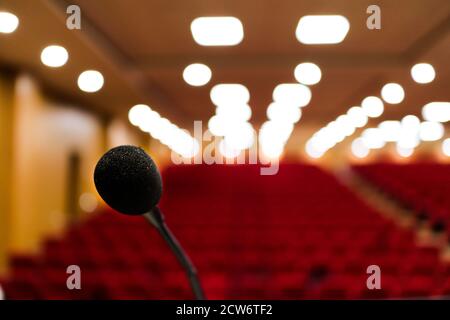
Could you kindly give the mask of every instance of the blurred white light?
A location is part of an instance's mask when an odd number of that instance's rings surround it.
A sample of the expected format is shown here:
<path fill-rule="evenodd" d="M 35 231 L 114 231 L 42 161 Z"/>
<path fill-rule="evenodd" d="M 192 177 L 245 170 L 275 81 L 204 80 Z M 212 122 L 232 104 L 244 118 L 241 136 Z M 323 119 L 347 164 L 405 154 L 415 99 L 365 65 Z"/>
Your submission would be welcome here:
<path fill-rule="evenodd" d="M 150 129 L 150 134 L 155 134 L 153 135 L 157 136 L 161 143 L 167 146 L 171 147 L 180 145 L 184 145 L 184 143 L 182 144 L 178 142 L 182 141 L 180 142 L 185 142 L 186 140 L 184 136 L 183 138 L 184 135 L 188 137 L 189 139 L 189 135 L 185 133 L 177 126 L 169 121 L 170 120 L 166 119 L 162 123 L 165 125 L 158 128 L 163 132 L 160 134 L 156 133 L 153 129 Z M 183 132 L 183 135 L 182 137 L 181 132 Z"/>
<path fill-rule="evenodd" d="M 284 150 L 284 144 L 280 143 L 271 144 L 267 143 L 265 144 L 261 144 L 261 150 L 264 157 L 270 159 L 278 159 L 282 154 Z"/>
<path fill-rule="evenodd" d="M 205 85 L 210 81 L 212 74 L 211 69 L 207 66 L 203 64 L 197 63 L 196 63 L 188 65 L 184 70 L 183 73 L 183 78 L 185 82 L 192 86 L 201 86 Z"/>
<path fill-rule="evenodd" d="M 104 81 L 103 75 L 99 72 L 95 70 L 88 70 L 81 73 L 78 78 L 78 86 L 82 91 L 90 93 L 97 92 L 103 87 Z"/>
<path fill-rule="evenodd" d="M 405 149 L 409 149 L 417 147 L 420 143 L 418 132 L 414 133 L 415 132 L 409 133 L 402 130 L 401 136 L 397 142 L 398 146 Z"/>
<path fill-rule="evenodd" d="M 306 148 L 310 150 L 309 151 L 308 153 L 317 153 L 317 154 L 325 152 L 331 148 L 337 143 L 334 136 L 330 136 L 331 130 L 328 129 L 330 128 L 325 127 L 315 134 L 314 134 L 312 138 L 307 141 Z"/>
<path fill-rule="evenodd" d="M 128 113 L 128 118 L 131 124 L 135 126 L 139 126 L 143 122 L 146 115 L 151 112 L 151 110 L 149 106 L 143 104 L 139 104 L 137 105 L 136 105 L 131 108 L 130 109 Z"/>
<path fill-rule="evenodd" d="M 414 150 L 414 148 L 402 147 L 402 146 L 398 144 L 396 145 L 396 149 L 397 153 L 402 157 L 406 157 L 405 158 L 409 157 L 413 154 Z"/>
<path fill-rule="evenodd" d="M 240 20 L 235 17 L 200 17 L 193 20 L 191 24 L 191 33 L 196 43 L 203 46 L 231 46 L 239 44 L 243 40 L 244 34 L 243 26 Z"/>
<path fill-rule="evenodd" d="M 200 149 L 198 141 L 190 136 L 187 132 L 181 129 L 177 129 L 172 139 L 168 144 L 171 149 L 182 156 L 186 158 L 191 158 L 195 156 L 199 153 Z"/>
<path fill-rule="evenodd" d="M 351 107 L 347 112 L 347 116 L 348 114 L 351 123 L 353 127 L 359 128 L 363 127 L 367 124 L 368 120 L 368 118 L 366 114 L 362 108 L 358 106 L 353 106 L 355 107 Z"/>
<path fill-rule="evenodd" d="M 446 122 L 450 121 L 450 102 L 433 102 L 426 104 L 422 109 L 422 115 L 425 120 L 429 121 L 442 122 Z"/>
<path fill-rule="evenodd" d="M 251 118 L 252 112 L 250 106 L 247 104 L 229 104 L 231 105 L 225 104 L 226 105 L 222 104 L 216 107 L 216 115 L 217 115 L 224 119 L 228 119 L 230 121 L 247 121 Z"/>
<path fill-rule="evenodd" d="M 227 132 L 231 125 L 229 119 L 221 117 L 217 115 L 213 115 L 208 122 L 208 128 L 211 133 L 216 136 L 224 136 Z"/>
<path fill-rule="evenodd" d="M 378 127 L 382 136 L 383 140 L 387 142 L 394 142 L 399 140 L 401 133 L 402 127 L 400 121 L 388 120 L 389 121 L 384 121 L 379 124 Z"/>
<path fill-rule="evenodd" d="M 79 201 L 79 205 L 82 210 L 89 213 L 95 211 L 95 210 L 97 207 L 98 203 L 97 199 L 94 194 L 90 193 L 84 193 L 80 196 Z"/>
<path fill-rule="evenodd" d="M 351 145 L 351 150 L 353 155 L 358 158 L 363 158 L 367 157 L 370 151 L 365 145 L 362 139 L 360 138 L 358 138 L 354 140 Z"/>
<path fill-rule="evenodd" d="M 414 81 L 421 84 L 424 84 L 432 82 L 435 78 L 435 71 L 434 67 L 430 64 L 426 63 L 419 63 L 414 65 L 411 69 L 411 75 Z"/>
<path fill-rule="evenodd" d="M 241 123 L 234 123 L 231 130 L 228 131 L 225 135 L 224 140 L 227 146 L 231 147 L 232 149 L 243 150 L 250 148 L 254 142 L 254 132 L 253 128 L 251 124 L 247 122 Z"/>
<path fill-rule="evenodd" d="M 306 143 L 305 150 L 306 152 L 309 157 L 316 159 L 322 157 L 324 153 L 324 151 L 323 151 L 315 145 L 314 140 L 310 140 Z"/>
<path fill-rule="evenodd" d="M 161 119 L 160 115 L 156 112 L 152 110 L 148 109 L 149 110 L 142 110 L 146 112 L 144 113 L 143 111 L 142 117 L 139 121 L 138 126 L 142 131 L 149 133 L 153 135 L 156 129 L 157 131 L 161 123 L 159 123 Z"/>
<path fill-rule="evenodd" d="M 302 44 L 334 44 L 342 42 L 348 33 L 350 26 L 349 21 L 344 16 L 338 15 L 308 15 L 301 18 L 296 29 L 296 37 Z"/>
<path fill-rule="evenodd" d="M 267 109 L 267 116 L 270 120 L 274 121 L 290 123 L 297 123 L 300 119 L 302 114 L 301 109 L 290 105 L 285 105 L 278 103 L 274 102 L 269 105 Z"/>
<path fill-rule="evenodd" d="M 403 101 L 405 96 L 405 94 L 404 90 L 402 86 L 396 83 L 389 83 L 385 85 L 384 85 L 381 91 L 381 95 L 384 101 L 391 104 L 397 104 Z"/>
<path fill-rule="evenodd" d="M 331 147 L 335 145 L 335 144 L 343 141 L 347 135 L 347 131 L 346 133 L 341 126 L 337 121 L 333 121 L 329 123 L 328 123 L 326 127 L 321 130 L 320 135 L 322 135 L 327 138 L 326 139 L 331 145 Z"/>
<path fill-rule="evenodd" d="M 361 136 L 362 140 L 362 141 L 367 148 L 372 149 L 379 149 L 385 146 L 385 142 L 382 137 L 380 130 L 376 128 L 370 128 L 365 130 L 364 130 Z"/>
<path fill-rule="evenodd" d="M 263 144 L 274 144 L 285 143 L 289 138 L 292 132 L 294 127 L 292 123 L 286 123 L 275 121 L 266 121 L 261 127 L 259 133 L 259 137 Z"/>
<path fill-rule="evenodd" d="M 236 158 L 241 152 L 241 150 L 235 149 L 231 147 L 226 144 L 225 140 L 221 140 L 219 144 L 219 150 L 220 152 L 224 157 L 232 159 L 232 158 Z"/>
<path fill-rule="evenodd" d="M 321 75 L 321 70 L 316 64 L 312 63 L 301 63 L 295 68 L 294 75 L 297 81 L 302 84 L 307 85 L 313 85 L 318 83 L 321 79 L 322 73 Z"/>
<path fill-rule="evenodd" d="M 151 122 L 146 121 L 144 126 L 140 126 L 142 130 L 150 133 L 153 138 L 159 140 L 163 144 L 170 146 L 170 144 L 174 142 L 179 134 L 183 131 L 175 125 L 171 123 L 168 119 L 162 117 L 157 119 L 152 125 L 147 124 Z"/>
<path fill-rule="evenodd" d="M 450 138 L 445 139 L 442 143 L 442 150 L 443 154 L 449 157 L 450 157 Z"/>
<path fill-rule="evenodd" d="M 342 115 L 340 115 L 336 120 L 336 125 L 338 128 L 338 130 L 342 131 L 343 135 L 347 136 L 346 137 L 351 135 L 355 132 L 355 128 L 352 124 L 352 119 L 346 114 Z"/>
<path fill-rule="evenodd" d="M 373 96 L 368 96 L 362 101 L 361 106 L 366 115 L 369 117 L 375 118 L 381 116 L 384 110 L 384 106 L 382 101 L 380 98 Z"/>
<path fill-rule="evenodd" d="M 438 122 L 425 121 L 420 124 L 419 135 L 420 139 L 423 141 L 436 141 L 440 139 L 444 136 L 444 125 Z"/>
<path fill-rule="evenodd" d="M 412 115 L 406 115 L 401 121 L 401 131 L 400 136 L 397 142 L 397 145 L 402 148 L 408 149 L 417 147 L 420 143 L 419 134 L 420 124 L 420 120 L 416 116 Z"/>
<path fill-rule="evenodd" d="M 413 130 L 418 130 L 420 125 L 420 119 L 417 117 L 413 115 L 408 115 L 404 117 L 403 117 L 401 121 L 401 124 L 403 128 L 405 128 Z"/>
<path fill-rule="evenodd" d="M 17 28 L 19 24 L 19 20 L 17 16 L 9 12 L 0 11 L 0 33 L 3 33 L 8 34 L 14 32 Z"/>
<path fill-rule="evenodd" d="M 303 107 L 310 103 L 311 97 L 311 90 L 306 86 L 301 84 L 295 83 L 283 83 L 285 84 L 280 84 L 276 86 L 273 92 L 273 100 L 278 103 L 285 105 L 289 105 L 297 107 Z"/>
<path fill-rule="evenodd" d="M 228 84 L 218 84 L 213 87 L 210 92 L 210 97 L 213 103 L 217 106 L 221 105 L 240 104 L 247 104 L 250 98 L 250 94 L 248 90 L 244 85 L 227 83 Z"/>
<path fill-rule="evenodd" d="M 68 60 L 69 56 L 67 51 L 64 47 L 57 45 L 50 45 L 43 49 L 41 53 L 41 61 L 44 65 L 55 68 L 65 65 Z"/>

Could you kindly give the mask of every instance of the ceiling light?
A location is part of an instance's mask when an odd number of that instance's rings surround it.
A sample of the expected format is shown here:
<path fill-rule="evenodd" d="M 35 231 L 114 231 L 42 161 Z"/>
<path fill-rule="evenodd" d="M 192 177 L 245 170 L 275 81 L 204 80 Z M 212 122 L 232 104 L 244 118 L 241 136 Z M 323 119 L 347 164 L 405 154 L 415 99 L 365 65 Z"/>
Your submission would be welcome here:
<path fill-rule="evenodd" d="M 420 122 L 419 118 L 413 115 L 408 115 L 404 117 L 403 117 L 401 121 L 401 124 L 403 128 L 414 129 L 418 130 L 419 126 L 420 126 Z"/>
<path fill-rule="evenodd" d="M 358 138 L 354 140 L 351 145 L 351 150 L 353 155 L 358 158 L 363 158 L 367 157 L 370 151 L 365 145 L 362 139 L 360 138 Z"/>
<path fill-rule="evenodd" d="M 402 127 L 400 121 L 388 120 L 389 121 L 384 121 L 379 124 L 378 127 L 382 136 L 383 140 L 387 142 L 391 142 L 398 141 L 398 140 L 400 136 Z"/>
<path fill-rule="evenodd" d="M 301 84 L 295 83 L 283 83 L 285 84 L 280 84 L 276 86 L 273 92 L 273 100 L 278 103 L 285 105 L 289 105 L 297 107 L 303 107 L 310 103 L 311 97 L 311 90 L 306 86 Z"/>
<path fill-rule="evenodd" d="M 315 140 L 309 140 L 306 145 L 305 148 L 305 150 L 308 156 L 315 159 L 319 158 L 323 156 L 324 152 L 318 148 L 317 147 L 313 141 Z"/>
<path fill-rule="evenodd" d="M 224 138 L 225 144 L 233 149 L 244 150 L 250 148 L 254 142 L 254 132 L 253 128 L 251 124 L 247 122 L 241 123 L 234 123 L 232 129 L 227 132 Z"/>
<path fill-rule="evenodd" d="M 78 85 L 81 90 L 85 92 L 91 93 L 99 91 L 103 86 L 104 82 L 104 80 L 103 75 L 99 72 L 95 70 L 88 70 L 81 73 L 78 78 Z"/>
<path fill-rule="evenodd" d="M 149 106 L 143 104 L 139 104 L 137 105 L 136 105 L 131 108 L 130 109 L 128 113 L 128 118 L 131 124 L 135 126 L 139 126 L 144 120 L 146 115 L 151 112 L 151 110 Z"/>
<path fill-rule="evenodd" d="M 202 86 L 206 84 L 210 81 L 212 74 L 211 69 L 207 66 L 203 64 L 197 63 L 193 63 L 195 64 L 191 64 L 184 69 L 183 74 L 183 78 L 185 82 L 192 86 Z"/>
<path fill-rule="evenodd" d="M 318 148 L 323 151 L 327 150 L 332 147 L 339 142 L 343 141 L 345 139 L 345 135 L 336 124 L 336 121 L 332 121 L 325 127 L 321 129 L 317 133 L 313 135 L 313 140 Z"/>
<path fill-rule="evenodd" d="M 426 104 L 422 109 L 422 115 L 425 120 L 429 121 L 442 122 L 442 123 L 450 121 L 450 102 L 433 102 Z"/>
<path fill-rule="evenodd" d="M 224 136 L 227 132 L 228 129 L 230 125 L 228 119 L 224 119 L 224 118 L 217 115 L 214 115 L 209 119 L 208 124 L 208 129 L 211 133 L 212 134 L 216 136 Z"/>
<path fill-rule="evenodd" d="M 56 68 L 65 65 L 68 60 L 69 56 L 67 51 L 64 47 L 57 45 L 50 45 L 43 49 L 41 53 L 41 61 L 45 66 Z"/>
<path fill-rule="evenodd" d="M 445 139 L 442 143 L 442 151 L 446 156 L 450 157 L 450 138 Z"/>
<path fill-rule="evenodd" d="M 384 110 L 384 106 L 382 100 L 377 97 L 373 96 L 368 96 L 370 97 L 367 97 L 362 101 L 361 106 L 367 116 L 370 117 L 374 118 L 378 117 L 382 114 Z"/>
<path fill-rule="evenodd" d="M 380 130 L 376 128 L 370 128 L 365 130 L 364 130 L 361 136 L 363 142 L 366 147 L 370 149 L 379 149 L 385 146 L 385 142 L 382 137 Z"/>
<path fill-rule="evenodd" d="M 352 124 L 352 119 L 346 114 L 342 115 L 341 115 L 335 120 L 336 122 L 337 127 L 338 126 L 345 136 L 349 136 L 353 134 L 355 132 L 355 128 Z"/>
<path fill-rule="evenodd" d="M 220 116 L 220 117 L 225 119 L 225 118 L 231 121 L 247 121 L 251 118 L 252 112 L 250 106 L 247 104 L 221 104 L 216 107 L 216 115 Z"/>
<path fill-rule="evenodd" d="M 262 147 L 262 152 L 265 157 L 269 159 L 278 159 L 282 154 L 284 150 L 284 145 L 282 144 L 263 144 Z"/>
<path fill-rule="evenodd" d="M 444 136 L 444 125 L 438 122 L 425 121 L 420 124 L 419 135 L 420 139 L 423 141 L 436 141 L 440 139 Z"/>
<path fill-rule="evenodd" d="M 401 145 L 397 144 L 396 146 L 396 150 L 397 152 L 400 156 L 405 158 L 410 157 L 413 153 L 414 152 L 414 148 L 402 147 Z"/>
<path fill-rule="evenodd" d="M 284 123 L 276 121 L 266 121 L 261 127 L 259 133 L 259 138 L 266 144 L 272 144 L 285 143 L 289 138 L 293 130 L 294 126 L 292 123 Z"/>
<path fill-rule="evenodd" d="M 326 127 L 322 129 L 321 134 L 321 135 L 327 138 L 325 139 L 331 143 L 330 147 L 333 147 L 336 143 L 340 143 L 341 142 L 345 139 L 346 135 L 346 133 L 337 121 L 333 121 L 329 123 L 328 123 Z"/>
<path fill-rule="evenodd" d="M 367 123 L 368 122 L 368 118 L 366 114 L 362 108 L 358 106 L 353 106 L 355 107 L 351 107 L 347 112 L 348 117 L 349 116 L 351 124 L 355 127 L 358 128 L 364 127 Z"/>
<path fill-rule="evenodd" d="M 238 157 L 241 152 L 241 150 L 235 149 L 231 147 L 226 144 L 225 140 L 221 140 L 219 143 L 219 150 L 222 155 L 226 158 L 232 159 Z"/>
<path fill-rule="evenodd" d="M 248 90 L 244 85 L 227 83 L 228 84 L 218 84 L 213 87 L 210 92 L 210 97 L 213 103 L 217 106 L 221 105 L 240 104 L 247 104 L 250 98 L 250 94 Z"/>
<path fill-rule="evenodd" d="M 297 81 L 305 85 L 313 85 L 318 83 L 321 79 L 321 71 L 319 67 L 315 64 L 313 63 L 301 63 L 295 68 L 294 75 Z"/>
<path fill-rule="evenodd" d="M 434 79 L 436 74 L 435 73 L 434 67 L 430 64 L 426 63 L 418 63 L 411 68 L 411 75 L 414 81 L 421 84 L 431 83 Z"/>
<path fill-rule="evenodd" d="M 334 44 L 342 42 L 348 33 L 350 26 L 349 21 L 344 16 L 338 15 L 310 15 L 308 16 L 303 16 L 299 21 L 296 31 L 296 37 L 302 44 Z"/>
<path fill-rule="evenodd" d="M 154 126 L 148 126 L 148 131 L 153 138 L 161 141 L 162 143 L 167 144 L 167 139 L 172 135 L 172 131 L 177 128 L 167 119 L 165 118 L 160 118 L 159 120 L 152 125 Z"/>
<path fill-rule="evenodd" d="M 269 105 L 267 109 L 267 116 L 270 120 L 275 121 L 290 123 L 296 123 L 300 120 L 301 116 L 301 109 L 294 107 L 290 105 L 285 105 L 278 103 L 274 102 Z"/>
<path fill-rule="evenodd" d="M 0 13 L 0 33 L 3 33 L 8 34 L 14 32 L 17 28 L 19 24 L 19 20 L 17 16 L 11 13 L 2 11 Z"/>
<path fill-rule="evenodd" d="M 148 109 L 144 109 L 146 110 L 143 110 L 141 119 L 139 120 L 138 127 L 143 131 L 149 133 L 153 136 L 155 131 L 159 129 L 161 119 L 162 119 L 158 112 Z"/>
<path fill-rule="evenodd" d="M 384 101 L 391 104 L 397 104 L 403 101 L 405 96 L 404 90 L 403 90 L 402 86 L 396 83 L 389 83 L 385 85 L 384 85 L 381 91 L 381 95 Z"/>
<path fill-rule="evenodd" d="M 200 17 L 193 20 L 191 24 L 191 33 L 196 43 L 203 46 L 231 46 L 239 44 L 242 40 L 244 36 L 243 26 L 240 20 L 234 17 Z"/>
<path fill-rule="evenodd" d="M 413 148 L 417 147 L 420 143 L 419 134 L 420 124 L 420 120 L 416 116 L 412 115 L 406 115 L 401 121 L 401 131 L 400 136 L 397 143 L 400 147 L 408 149 L 409 148 Z"/>
<path fill-rule="evenodd" d="M 174 126 L 175 128 L 172 133 L 171 137 L 166 141 L 168 146 L 174 151 L 182 156 L 186 158 L 191 158 L 197 155 L 200 151 L 200 147 L 198 141 L 189 135 L 186 131 Z"/>

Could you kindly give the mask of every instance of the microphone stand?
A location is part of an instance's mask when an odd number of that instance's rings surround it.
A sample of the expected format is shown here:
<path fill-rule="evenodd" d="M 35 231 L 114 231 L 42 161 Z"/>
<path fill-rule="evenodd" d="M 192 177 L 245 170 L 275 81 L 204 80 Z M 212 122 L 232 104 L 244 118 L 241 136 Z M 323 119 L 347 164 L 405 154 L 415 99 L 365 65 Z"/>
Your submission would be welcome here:
<path fill-rule="evenodd" d="M 155 227 L 159 233 L 161 235 L 172 251 L 188 276 L 189 282 L 195 297 L 198 300 L 203 300 L 205 299 L 203 291 L 197 273 L 196 269 L 192 262 L 175 237 L 165 223 L 163 214 L 158 207 L 156 207 L 143 215 L 147 221 Z"/>

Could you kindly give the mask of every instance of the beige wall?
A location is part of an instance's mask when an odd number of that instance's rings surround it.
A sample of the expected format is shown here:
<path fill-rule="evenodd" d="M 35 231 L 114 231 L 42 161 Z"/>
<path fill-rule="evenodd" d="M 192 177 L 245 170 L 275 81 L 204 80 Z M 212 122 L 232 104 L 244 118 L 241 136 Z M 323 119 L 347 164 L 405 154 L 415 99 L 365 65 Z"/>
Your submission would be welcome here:
<path fill-rule="evenodd" d="M 16 79 L 14 98 L 14 119 L 12 185 L 12 212 L 10 222 L 10 248 L 13 253 L 37 253 L 43 240 L 50 236 L 58 235 L 63 229 L 67 222 L 67 214 L 66 209 L 68 178 L 68 157 L 73 152 L 77 152 L 81 159 L 79 194 L 86 193 L 95 194 L 92 176 L 95 163 L 104 150 L 104 141 L 101 123 L 92 115 L 70 106 L 57 104 L 49 101 L 42 95 L 39 87 L 31 77 L 23 75 Z"/>

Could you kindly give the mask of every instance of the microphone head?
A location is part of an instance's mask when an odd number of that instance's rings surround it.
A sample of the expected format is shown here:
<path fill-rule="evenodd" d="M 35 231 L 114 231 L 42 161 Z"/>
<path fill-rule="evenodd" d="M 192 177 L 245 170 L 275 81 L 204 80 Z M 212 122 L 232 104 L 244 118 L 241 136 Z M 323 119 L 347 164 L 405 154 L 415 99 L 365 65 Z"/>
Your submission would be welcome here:
<path fill-rule="evenodd" d="M 139 215 L 148 212 L 156 206 L 160 199 L 162 191 L 162 183 L 160 173 L 154 162 L 146 152 L 141 148 L 133 146 L 123 145 L 112 149 L 105 153 L 97 163 L 94 173 L 94 182 L 98 192 L 105 202 L 114 209 L 122 213 L 129 215 Z"/>

